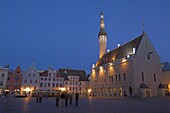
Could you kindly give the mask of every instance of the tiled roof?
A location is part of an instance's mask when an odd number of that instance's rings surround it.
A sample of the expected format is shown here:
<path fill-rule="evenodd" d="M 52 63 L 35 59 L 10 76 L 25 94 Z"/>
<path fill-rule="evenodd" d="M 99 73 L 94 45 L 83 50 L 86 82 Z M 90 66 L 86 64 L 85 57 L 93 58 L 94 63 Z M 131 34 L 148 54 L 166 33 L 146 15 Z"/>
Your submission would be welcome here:
<path fill-rule="evenodd" d="M 83 70 L 77 70 L 71 69 L 67 69 L 61 68 L 63 69 L 58 69 L 59 74 L 63 77 L 64 77 L 65 80 L 68 80 L 68 76 L 79 76 L 79 80 L 82 81 L 88 81 L 88 78 L 86 76 L 86 72 Z"/>
<path fill-rule="evenodd" d="M 170 62 L 165 62 L 161 64 L 162 68 L 162 71 L 170 71 Z"/>
<path fill-rule="evenodd" d="M 97 61 L 96 66 L 100 66 L 106 63 L 113 62 L 115 60 L 117 60 L 127 56 L 128 55 L 132 54 L 133 52 L 133 48 L 135 48 L 135 53 L 137 52 L 139 45 L 143 36 L 143 33 L 142 35 L 129 42 L 125 43 L 124 45 L 120 46 L 113 50 L 103 55 L 102 58 L 101 58 Z"/>

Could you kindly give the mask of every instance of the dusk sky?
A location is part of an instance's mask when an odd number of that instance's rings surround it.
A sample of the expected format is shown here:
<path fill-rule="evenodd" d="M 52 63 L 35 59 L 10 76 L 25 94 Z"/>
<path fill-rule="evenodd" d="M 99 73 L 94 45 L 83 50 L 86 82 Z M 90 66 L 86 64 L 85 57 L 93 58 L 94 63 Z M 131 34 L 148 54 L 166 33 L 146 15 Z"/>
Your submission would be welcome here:
<path fill-rule="evenodd" d="M 108 35 L 107 49 L 114 50 L 118 43 L 123 44 L 142 34 L 142 23 L 144 23 L 144 29 L 161 59 L 161 62 L 170 61 L 170 0 L 66 0 L 4 0 L 0 0 L 0 67 L 9 64 L 11 68 L 16 68 L 19 64 L 23 70 L 25 70 L 30 67 L 34 59 L 37 69 L 47 69 L 50 64 L 55 69 L 61 68 L 84 69 L 90 72 L 91 65 L 97 61 L 99 57 L 99 47 L 98 38 L 101 9 L 104 13 L 106 31 Z"/>

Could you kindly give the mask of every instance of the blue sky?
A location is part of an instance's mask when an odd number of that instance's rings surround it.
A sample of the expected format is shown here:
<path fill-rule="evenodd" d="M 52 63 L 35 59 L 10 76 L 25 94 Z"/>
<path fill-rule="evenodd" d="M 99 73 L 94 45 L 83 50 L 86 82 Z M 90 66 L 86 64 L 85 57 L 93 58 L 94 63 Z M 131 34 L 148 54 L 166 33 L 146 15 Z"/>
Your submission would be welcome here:
<path fill-rule="evenodd" d="M 160 57 L 162 62 L 170 61 L 170 52 L 168 52 L 170 48 L 170 0 L 111 0 L 109 1 L 99 0 L 40 0 L 1 0 L 0 3 L 0 65 L 3 66 L 10 63 L 11 68 L 15 68 L 19 64 L 24 71 L 26 69 L 33 63 L 33 57 L 38 69 L 47 69 L 48 65 L 52 65 L 54 69 L 61 68 L 65 68 L 69 67 L 75 69 L 84 69 L 88 71 L 90 70 L 92 64 L 98 60 L 99 54 L 98 34 L 99 30 L 100 16 L 101 9 L 103 10 L 105 18 L 106 30 L 108 38 L 107 48 L 111 50 L 115 48 L 118 43 L 122 44 L 135 38 L 142 34 L 142 23 L 144 23 L 144 29 Z"/>

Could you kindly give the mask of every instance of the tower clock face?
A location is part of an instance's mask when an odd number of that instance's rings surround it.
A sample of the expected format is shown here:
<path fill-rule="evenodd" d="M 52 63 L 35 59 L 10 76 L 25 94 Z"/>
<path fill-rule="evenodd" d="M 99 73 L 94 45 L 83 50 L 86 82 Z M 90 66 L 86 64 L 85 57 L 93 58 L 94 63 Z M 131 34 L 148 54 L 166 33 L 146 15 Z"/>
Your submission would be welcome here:
<path fill-rule="evenodd" d="M 102 20 L 103 19 L 103 15 L 101 15 Z"/>

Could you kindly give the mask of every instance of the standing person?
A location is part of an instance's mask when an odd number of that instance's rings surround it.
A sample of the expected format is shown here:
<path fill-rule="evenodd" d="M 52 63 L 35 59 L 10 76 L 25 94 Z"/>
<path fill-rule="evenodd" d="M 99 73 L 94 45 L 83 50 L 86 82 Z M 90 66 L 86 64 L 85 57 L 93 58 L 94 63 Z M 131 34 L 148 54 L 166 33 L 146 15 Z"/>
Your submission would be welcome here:
<path fill-rule="evenodd" d="M 65 94 L 65 106 L 68 106 L 68 100 L 69 96 L 67 92 Z"/>
<path fill-rule="evenodd" d="M 39 93 L 36 93 L 36 103 L 38 103 L 39 99 Z"/>
<path fill-rule="evenodd" d="M 61 106 L 64 106 L 65 100 L 65 94 L 63 93 L 62 92 L 60 97 L 61 99 L 61 103 L 60 101 Z"/>
<path fill-rule="evenodd" d="M 75 95 L 76 106 L 78 106 L 78 102 L 79 94 L 77 92 Z"/>
<path fill-rule="evenodd" d="M 73 96 L 71 92 L 69 96 L 70 102 L 70 106 L 72 103 L 72 98 Z"/>
<path fill-rule="evenodd" d="M 56 95 L 56 106 L 60 105 L 59 104 L 60 94 L 58 92 Z"/>
<path fill-rule="evenodd" d="M 42 93 L 39 93 L 39 103 L 41 103 L 42 99 Z"/>

